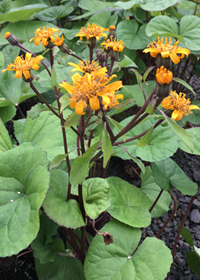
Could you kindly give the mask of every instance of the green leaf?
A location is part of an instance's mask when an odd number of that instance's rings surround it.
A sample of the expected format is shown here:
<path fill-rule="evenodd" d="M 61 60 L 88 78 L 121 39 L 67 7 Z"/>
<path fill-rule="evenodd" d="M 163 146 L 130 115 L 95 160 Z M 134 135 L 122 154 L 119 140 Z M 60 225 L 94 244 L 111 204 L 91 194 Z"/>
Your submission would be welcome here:
<path fill-rule="evenodd" d="M 142 25 L 138 31 L 138 23 L 134 20 L 125 20 L 123 21 L 122 21 L 118 24 L 116 32 L 118 38 L 120 38 L 125 44 L 127 48 L 133 50 L 142 49 L 146 47 L 151 41 L 152 39 L 147 37 L 145 31 L 145 29 L 146 25 Z"/>
<path fill-rule="evenodd" d="M 1 119 L 0 120 L 0 153 L 2 153 L 10 149 L 13 149 L 13 145 L 9 136 L 8 132 L 3 123 Z"/>
<path fill-rule="evenodd" d="M 56 255 L 54 261 L 52 262 L 48 262 L 44 264 L 41 264 L 39 260 L 36 257 L 35 261 L 37 274 L 39 279 L 44 280 L 73 280 L 71 279 L 85 280 L 84 272 L 83 271 L 83 267 L 79 259 L 76 258 L 60 256 Z"/>
<path fill-rule="evenodd" d="M 4 123 L 9 122 L 7 121 L 13 120 L 11 119 L 15 116 L 16 112 L 16 109 L 14 105 L 9 105 L 11 106 L 1 107 L 0 108 L 0 117 Z"/>
<path fill-rule="evenodd" d="M 46 158 L 46 153 L 42 151 L 38 146 L 34 146 L 30 143 L 25 143 L 21 145 L 3 153 L 0 156 L 0 189 L 1 195 L 0 206 L 0 236 L 5 241 L 0 244 L 0 256 L 4 257 L 13 255 L 26 248 L 36 237 L 39 230 L 39 210 L 45 198 L 46 193 L 49 187 L 49 179 L 50 175 L 47 169 L 48 162 Z"/>
<path fill-rule="evenodd" d="M 160 193 L 161 189 L 156 183 L 152 174 L 151 168 L 148 165 L 146 168 L 146 172 L 145 174 L 141 174 L 141 178 L 142 182 L 141 189 L 149 198 L 151 202 L 151 207 Z M 152 217 L 153 218 L 162 216 L 164 214 L 169 211 L 169 206 L 171 201 L 171 197 L 169 193 L 165 191 L 163 191 L 163 192 L 158 200 L 151 213 Z"/>
<path fill-rule="evenodd" d="M 3 13 L 7 13 L 5 12 L 9 11 L 12 0 L 2 0 L 0 4 L 0 12 Z"/>
<path fill-rule="evenodd" d="M 98 11 L 104 10 L 113 6 L 113 2 L 105 2 L 94 0 L 91 2 L 86 1 L 88 0 L 81 0 L 78 4 L 79 7 L 85 10 L 90 11 L 94 13 Z"/>
<path fill-rule="evenodd" d="M 194 246 L 193 243 L 193 239 L 189 231 L 184 227 L 183 227 L 180 234 L 182 235 L 182 236 L 188 244 L 192 247 Z M 178 223 L 178 230 L 180 227 L 180 223 Z"/>
<path fill-rule="evenodd" d="M 66 121 L 64 126 L 66 127 L 70 127 L 77 124 L 79 122 L 81 115 L 79 115 L 75 112 L 73 112 L 66 120 Z"/>
<path fill-rule="evenodd" d="M 112 146 L 110 139 L 110 137 L 107 130 L 106 126 L 104 126 L 104 130 L 102 146 L 103 158 L 103 168 L 106 168 L 108 162 L 113 153 Z"/>
<path fill-rule="evenodd" d="M 185 130 L 181 127 L 174 121 L 170 118 L 161 110 L 159 110 L 162 114 L 167 122 L 171 128 L 183 143 L 184 143 L 192 152 L 194 148 L 193 144 L 193 140 L 190 134 Z"/>
<path fill-rule="evenodd" d="M 35 93 L 27 95 L 28 94 L 23 93 L 23 89 L 25 85 L 25 83 L 22 79 L 14 78 L 14 73 L 11 72 L 13 71 L 7 71 L 4 73 L 0 73 L 0 82 L 1 86 L 0 97 L 2 97 L 9 101 L 8 105 L 17 105 L 21 103 L 22 101 L 19 99 L 23 98 L 23 101 L 31 97 L 36 95 Z M 2 106 L 4 106 L 3 103 Z"/>
<path fill-rule="evenodd" d="M 108 194 L 109 194 L 109 186 L 106 180 L 102 178 L 92 178 L 83 182 L 83 195 L 84 207 L 87 214 L 91 219 L 95 219 L 99 217 L 100 214 L 104 211 L 111 205 Z"/>
<path fill-rule="evenodd" d="M 31 107 L 31 109 L 27 112 L 27 116 L 31 118 L 32 119 L 34 119 L 38 117 L 43 110 L 47 110 L 47 108 L 45 104 L 37 103 L 39 104 L 35 104 L 37 105 Z"/>
<path fill-rule="evenodd" d="M 65 17 L 71 13 L 74 9 L 73 6 L 66 6 L 60 5 L 62 6 L 56 6 L 50 7 L 42 11 L 41 11 L 34 16 L 42 21 L 53 21 L 57 19 L 59 19 Z"/>
<path fill-rule="evenodd" d="M 141 7 L 143 10 L 148 11 L 161 11 L 166 9 L 169 7 L 174 5 L 180 1 L 176 0 L 167 0 L 169 1 L 161 0 L 148 0 L 144 2 L 143 2 L 139 0 L 132 0 L 127 2 L 117 1 L 115 4 L 115 6 L 119 7 L 126 10 L 131 8 L 135 6 L 137 7 Z"/>
<path fill-rule="evenodd" d="M 40 263 L 45 263 L 49 261 L 53 262 L 57 251 L 57 249 L 53 247 L 53 236 L 57 235 L 57 230 L 59 226 L 46 216 L 47 215 L 43 212 L 40 216 L 40 229 L 36 239 L 31 243 L 31 247 L 34 251 L 34 257 L 40 259 Z"/>
<path fill-rule="evenodd" d="M 57 77 L 56 72 L 54 67 L 53 66 L 51 73 L 51 83 L 53 89 L 57 84 Z"/>
<path fill-rule="evenodd" d="M 28 5 L 23 7 L 10 9 L 6 14 L 1 14 L 0 17 L 0 21 L 1 23 L 8 22 L 12 22 L 12 23 L 24 20 L 24 21 L 29 19 L 34 13 L 43 9 L 47 7 L 47 5 L 41 4 L 35 4 L 31 5 Z"/>
<path fill-rule="evenodd" d="M 65 94 L 66 95 L 61 96 L 61 99 L 60 97 L 59 101 L 61 105 L 61 110 L 60 108 L 61 112 L 70 104 L 69 96 Z"/>
<path fill-rule="evenodd" d="M 137 144 L 140 138 L 134 140 L 120 145 L 126 149 L 130 155 L 134 157 L 138 157 L 145 161 L 149 161 L 152 162 L 160 160 L 167 158 L 171 156 L 175 153 L 179 146 L 179 141 L 178 137 L 174 133 L 169 126 L 165 127 L 159 126 L 154 129 L 151 137 L 149 142 L 146 146 L 142 147 L 138 147 Z M 150 128 L 156 121 L 151 115 L 151 119 L 147 119 L 146 121 L 140 123 L 130 131 L 126 133 L 127 139 L 134 137 L 142 133 Z M 129 157 L 124 151 L 121 147 L 113 146 L 113 150 L 115 154 L 123 159 L 129 159 Z M 133 117 L 131 116 L 122 121 L 121 125 L 125 127 L 130 121 Z M 113 132 L 115 135 L 115 128 Z"/>
<path fill-rule="evenodd" d="M 51 172 L 51 178 L 49 191 L 47 193 L 46 198 L 43 204 L 44 209 L 47 216 L 59 225 L 65 227 L 74 229 L 85 225 L 79 206 L 77 201 L 73 199 L 67 201 L 68 181 L 68 175 L 65 171 L 58 169 L 52 169 Z"/>
<path fill-rule="evenodd" d="M 47 156 L 48 160 L 52 161 L 58 154 L 64 154 L 63 139 L 62 132 L 59 118 L 54 115 L 48 112 L 41 112 L 39 116 L 33 120 L 29 117 L 27 117 L 23 131 L 22 142 L 31 142 L 38 145 L 47 152 Z M 68 149 L 69 151 L 74 148 L 76 148 L 76 143 L 74 139 L 76 135 L 70 128 L 66 128 L 66 131 L 68 143 Z M 70 154 L 70 159 L 74 159 L 77 155 L 77 151 L 72 151 Z M 18 131 L 19 130 L 15 130 L 17 135 Z"/>
<path fill-rule="evenodd" d="M 102 11 L 104 12 L 99 12 L 96 14 L 92 15 L 89 19 L 87 23 L 90 23 L 92 25 L 94 23 L 103 27 L 109 29 L 110 25 L 116 25 L 118 16 L 116 14 L 112 15 L 111 16 L 111 11 Z M 103 6 L 105 3 L 104 1 L 104 4 L 101 0 L 101 3 L 99 7 L 102 8 L 102 4 Z M 81 25 L 84 26 L 85 23 Z M 91 4 L 92 6 L 92 1 Z"/>
<path fill-rule="evenodd" d="M 181 84 L 192 92 L 196 98 L 196 94 L 191 86 L 183 80 L 178 78 L 173 78 L 173 80 Z"/>
<path fill-rule="evenodd" d="M 147 280 L 147 274 L 148 276 L 148 280 L 160 280 L 165 278 L 173 260 L 170 250 L 165 246 L 164 242 L 155 238 L 146 238 L 141 245 L 137 248 L 141 235 L 141 231 L 119 222 L 114 219 L 104 226 L 101 232 L 108 231 L 113 237 L 114 242 L 106 247 L 105 245 L 102 236 L 96 235 L 93 239 L 87 253 L 84 266 L 85 275 L 87 280 L 102 279 L 110 279 L 108 280 L 120 279 Z M 133 254 L 136 249 L 138 250 Z M 156 269 L 154 268 L 156 263 Z"/>
<path fill-rule="evenodd" d="M 154 178 L 156 182 L 160 187 L 162 189 L 166 190 L 170 190 L 172 185 L 182 193 L 185 195 L 195 195 L 197 191 L 198 186 L 188 178 L 186 174 L 183 171 L 172 159 L 169 158 L 162 161 L 155 162 L 151 164 L 152 166 L 152 170 Z"/>
<path fill-rule="evenodd" d="M 62 155 L 58 155 L 50 162 L 49 169 L 50 170 L 58 167 L 61 163 L 67 156 L 69 154 L 60 154 Z"/>
<path fill-rule="evenodd" d="M 173 37 L 176 37 L 177 39 L 178 31 L 178 27 L 174 20 L 168 16 L 167 16 L 161 15 L 163 16 L 157 16 L 151 19 L 149 23 L 147 24 L 146 29 L 147 36 L 160 36 L 158 35 L 167 36 L 172 36 L 170 35 L 168 34 L 173 34 Z"/>
<path fill-rule="evenodd" d="M 198 127 L 193 127 L 195 128 L 188 129 L 186 130 L 189 135 L 191 135 L 194 147 L 193 148 L 193 152 L 191 152 L 191 150 L 182 142 L 180 142 L 180 148 L 184 151 L 191 154 L 200 155 L 200 148 L 199 144 L 200 138 L 200 128 Z"/>
<path fill-rule="evenodd" d="M 191 2 L 182 0 L 176 7 L 177 10 L 180 14 L 185 16 L 186 15 L 194 15 L 195 8 L 197 9 L 196 12 L 199 12 L 200 10 L 200 8 L 198 4 L 196 8 L 196 4 L 195 2 Z"/>
<path fill-rule="evenodd" d="M 156 66 L 152 66 L 148 68 L 143 75 L 143 81 L 145 82 L 148 75 L 155 67 Z M 147 83 L 146 85 L 148 85 Z"/>
<path fill-rule="evenodd" d="M 192 270 L 196 274 L 197 274 L 199 278 L 200 276 L 200 256 L 195 252 L 188 251 L 187 254 L 187 258 L 186 256 L 187 263 Z"/>
<path fill-rule="evenodd" d="M 150 223 L 151 219 L 151 215 L 148 210 L 150 207 L 150 202 L 148 198 L 141 190 L 125 181 L 117 177 L 110 177 L 106 179 L 110 187 L 110 190 L 109 194 L 111 203 L 111 207 L 107 211 L 116 219 L 120 221 L 133 227 L 147 227 Z"/>
<path fill-rule="evenodd" d="M 88 174 L 89 170 L 89 162 L 91 158 L 99 147 L 99 142 L 98 142 L 95 144 L 85 152 L 83 156 L 80 156 L 75 159 L 72 166 L 70 174 L 70 183 L 73 185 L 81 184 Z M 77 175 L 78 173 L 78 177 Z"/>
<path fill-rule="evenodd" d="M 147 145 L 148 145 L 149 142 L 153 132 L 154 126 L 151 126 L 148 131 L 145 135 L 141 137 L 137 144 L 138 147 L 143 147 Z"/>
<path fill-rule="evenodd" d="M 184 45 L 191 50 L 198 51 L 196 50 L 200 50 L 200 38 L 197 38 L 199 37 L 195 35 L 200 32 L 200 18 L 194 15 L 188 15 L 190 16 L 185 16 L 181 19 L 180 24 L 180 34 L 184 39 Z"/>

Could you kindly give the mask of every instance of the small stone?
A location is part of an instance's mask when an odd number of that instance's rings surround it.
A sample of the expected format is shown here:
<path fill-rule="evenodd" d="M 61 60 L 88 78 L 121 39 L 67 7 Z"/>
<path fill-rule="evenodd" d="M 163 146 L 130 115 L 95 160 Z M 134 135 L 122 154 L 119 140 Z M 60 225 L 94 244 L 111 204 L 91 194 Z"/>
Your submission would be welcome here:
<path fill-rule="evenodd" d="M 185 259 L 186 259 L 187 253 L 189 251 L 189 247 L 185 246 L 183 246 L 182 250 L 182 254 Z"/>
<path fill-rule="evenodd" d="M 194 200 L 193 205 L 192 203 L 192 207 L 196 209 L 200 209 L 200 201 Z"/>
<path fill-rule="evenodd" d="M 185 215 L 186 211 L 187 211 L 188 205 L 183 203 L 180 205 L 180 206 L 182 214 Z"/>
<path fill-rule="evenodd" d="M 198 209 L 193 209 L 190 214 L 190 220 L 193 222 L 198 224 L 199 222 L 200 224 L 200 213 Z"/>
<path fill-rule="evenodd" d="M 175 259 L 175 261 L 180 267 L 184 267 L 186 263 L 186 261 L 182 258 L 177 256 Z"/>
<path fill-rule="evenodd" d="M 196 239 L 199 240 L 200 240 L 200 233 L 196 233 L 195 236 Z"/>
<path fill-rule="evenodd" d="M 192 275 L 188 275 L 190 276 L 183 276 L 179 279 L 182 280 L 192 280 Z"/>
<path fill-rule="evenodd" d="M 200 180 L 200 173 L 198 171 L 194 170 L 193 171 L 193 176 L 195 180 L 195 181 L 199 182 Z"/>

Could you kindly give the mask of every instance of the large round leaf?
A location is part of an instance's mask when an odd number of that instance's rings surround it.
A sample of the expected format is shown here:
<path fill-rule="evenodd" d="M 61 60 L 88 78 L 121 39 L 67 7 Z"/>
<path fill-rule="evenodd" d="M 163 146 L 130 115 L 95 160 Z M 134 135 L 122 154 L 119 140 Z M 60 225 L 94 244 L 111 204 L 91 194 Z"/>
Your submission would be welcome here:
<path fill-rule="evenodd" d="M 180 142 L 180 148 L 184 151 L 191 154 L 200 155 L 200 147 L 199 143 L 200 139 L 200 129 L 199 127 L 195 127 L 193 128 L 185 130 L 192 136 L 192 137 L 194 148 L 192 153 L 191 150 L 182 142 Z"/>
<path fill-rule="evenodd" d="M 22 132 L 22 142 L 31 142 L 38 145 L 47 152 L 47 158 L 51 161 L 55 157 L 60 154 L 64 153 L 63 139 L 60 121 L 58 117 L 48 112 L 42 112 L 39 116 L 33 120 L 29 117 L 27 117 L 24 127 L 23 126 L 23 122 L 17 121 L 20 126 L 18 124 L 15 128 L 16 136 L 20 141 L 21 135 Z M 76 135 L 70 128 L 66 128 L 67 139 L 68 147 L 68 151 L 76 147 L 76 141 L 74 141 Z M 77 152 L 73 151 L 69 156 L 73 158 L 77 156 Z"/>
<path fill-rule="evenodd" d="M 105 211 L 110 205 L 109 197 L 108 196 L 109 190 L 109 186 L 106 180 L 102 178 L 90 178 L 92 179 L 85 180 L 83 183 L 83 197 L 85 210 L 87 214 L 90 218 L 95 219 L 99 216 L 101 212 Z"/>
<path fill-rule="evenodd" d="M 113 243 L 107 246 L 104 243 L 102 236 L 96 235 L 92 242 L 87 254 L 84 266 L 85 275 L 87 280 L 93 280 L 97 279 L 108 280 L 119 280 L 124 279 L 139 280 L 160 280 L 165 278 L 172 262 L 172 256 L 170 250 L 165 246 L 164 242 L 155 238 L 146 238 L 142 244 L 139 247 L 135 253 L 134 252 L 138 245 L 141 235 L 141 231 L 119 222 L 114 219 L 104 227 L 100 232 L 106 231 L 113 236 Z"/>
<path fill-rule="evenodd" d="M 36 237 L 39 229 L 39 210 L 42 204 L 49 186 L 49 173 L 47 169 L 48 162 L 46 158 L 46 153 L 42 151 L 38 146 L 34 146 L 30 143 L 25 143 L 20 146 L 5 152 L 0 155 L 0 225 L 0 238 L 4 241 L 0 243 L 0 256 L 4 257 L 16 254 L 21 250 L 25 249 Z"/>
<path fill-rule="evenodd" d="M 117 27 L 117 37 L 121 39 L 125 44 L 128 49 L 136 50 L 138 49 L 142 49 L 144 48 L 151 42 L 152 38 L 147 37 L 146 34 L 145 29 L 145 25 L 143 25 L 138 31 L 138 23 L 134 20 L 124 20 L 119 23 Z"/>
<path fill-rule="evenodd" d="M 132 157 L 139 157 L 143 160 L 152 162 L 162 160 L 171 156 L 175 153 L 179 146 L 179 141 L 177 136 L 169 126 L 165 127 L 160 125 L 154 129 L 149 141 L 146 145 L 138 147 L 137 144 L 141 137 L 135 140 L 127 143 L 120 144 L 120 146 L 124 147 Z M 139 123 L 139 124 L 126 134 L 126 139 L 134 137 L 142 133 L 151 127 L 156 121 L 152 118 L 144 122 Z M 130 158 L 128 154 L 123 151 L 125 150 L 120 147 L 114 146 L 113 150 L 115 154 L 123 159 L 128 159 Z M 120 123 L 124 128 L 128 124 L 133 117 L 129 117 Z"/>
<path fill-rule="evenodd" d="M 151 215 L 149 212 L 150 202 L 147 196 L 141 190 L 125 181 L 117 177 L 110 177 L 106 179 L 110 187 L 110 191 L 109 194 L 111 203 L 111 207 L 109 207 L 107 211 L 116 219 L 124 223 L 134 227 L 146 227 L 150 224 L 151 220 Z"/>
<path fill-rule="evenodd" d="M 45 211 L 49 218 L 53 220 L 60 225 L 69 228 L 77 228 L 85 225 L 79 206 L 77 201 L 73 199 L 67 201 L 68 179 L 68 175 L 65 171 L 55 169 L 51 171 L 51 177 L 50 188 L 46 196 L 43 206 Z"/>

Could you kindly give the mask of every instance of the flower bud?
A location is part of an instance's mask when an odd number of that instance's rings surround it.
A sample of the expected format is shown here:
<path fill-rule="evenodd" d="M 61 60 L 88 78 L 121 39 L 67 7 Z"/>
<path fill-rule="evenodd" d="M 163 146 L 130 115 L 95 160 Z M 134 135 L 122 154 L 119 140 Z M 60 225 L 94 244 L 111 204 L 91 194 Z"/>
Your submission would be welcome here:
<path fill-rule="evenodd" d="M 4 38 L 7 39 L 10 44 L 14 46 L 16 45 L 17 47 L 19 45 L 19 41 L 17 37 L 15 37 L 12 33 L 8 32 L 6 32 Z"/>
<path fill-rule="evenodd" d="M 109 29 L 109 37 L 110 37 L 114 38 L 116 33 L 116 29 L 115 25 L 111 25 Z"/>

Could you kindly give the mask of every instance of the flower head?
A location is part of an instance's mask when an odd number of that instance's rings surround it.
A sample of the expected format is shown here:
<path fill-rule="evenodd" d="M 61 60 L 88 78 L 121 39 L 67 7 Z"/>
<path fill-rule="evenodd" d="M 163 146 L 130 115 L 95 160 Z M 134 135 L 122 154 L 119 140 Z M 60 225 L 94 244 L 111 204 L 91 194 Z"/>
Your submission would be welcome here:
<path fill-rule="evenodd" d="M 98 62 L 93 61 L 90 63 L 91 62 L 84 60 L 86 61 L 79 61 L 79 64 L 77 65 L 73 63 L 69 62 L 68 65 L 76 67 L 70 71 L 72 72 L 77 71 L 79 71 L 85 73 L 87 73 L 92 74 L 90 73 L 95 72 L 101 74 L 106 75 L 107 71 L 107 69 L 108 68 L 99 66 Z"/>
<path fill-rule="evenodd" d="M 47 26 L 47 28 L 45 27 L 38 28 L 35 32 L 35 37 L 30 40 L 30 43 L 32 40 L 36 40 L 34 42 L 35 45 L 39 46 L 39 44 L 41 41 L 43 46 L 47 46 L 50 42 L 53 43 L 56 41 L 56 38 L 53 37 L 57 36 L 53 33 L 57 32 L 55 31 L 60 32 L 60 30 L 55 28 L 52 28 Z"/>
<path fill-rule="evenodd" d="M 111 50 L 119 52 L 123 51 L 124 47 L 124 43 L 121 39 L 119 42 L 119 40 L 115 38 L 113 39 L 112 37 L 111 39 L 107 39 L 105 43 L 104 41 L 101 45 L 101 46 L 105 45 L 105 49 L 108 50 L 110 50 L 111 48 Z"/>
<path fill-rule="evenodd" d="M 63 45 L 64 41 L 64 36 L 62 35 L 60 39 L 55 33 L 56 38 L 54 42 L 54 46 L 55 45 L 59 47 Z"/>
<path fill-rule="evenodd" d="M 160 85 L 167 84 L 169 85 L 171 82 L 173 78 L 173 73 L 165 68 L 163 67 L 165 66 L 161 66 L 161 67 L 157 69 L 156 73 L 156 77 L 157 81 Z"/>
<path fill-rule="evenodd" d="M 190 105 L 191 102 L 189 98 L 187 99 L 184 97 L 187 95 L 181 92 L 178 94 L 177 95 L 176 91 L 171 91 L 170 95 L 163 100 L 161 104 L 161 106 L 165 108 L 173 111 L 171 118 L 176 121 L 180 121 L 183 116 L 187 116 L 188 114 L 193 113 L 190 111 L 196 109 L 200 110 L 200 109 L 198 106 L 194 105 Z"/>
<path fill-rule="evenodd" d="M 171 60 L 176 64 L 180 62 L 180 58 L 181 59 L 186 55 L 187 57 L 190 53 L 190 51 L 188 49 L 180 47 L 177 47 L 179 40 L 176 41 L 174 45 L 172 45 L 172 41 L 170 37 L 169 42 L 168 44 L 167 39 L 166 37 L 165 39 L 165 43 L 163 43 L 164 38 L 163 37 L 160 41 L 159 36 L 156 43 L 155 41 L 151 42 L 147 47 L 149 47 L 145 49 L 142 51 L 146 53 L 150 52 L 150 55 L 155 58 L 159 53 L 164 58 L 168 58 L 169 56 Z"/>
<path fill-rule="evenodd" d="M 110 25 L 109 32 L 109 37 L 113 37 L 114 39 L 116 31 L 116 26 L 114 25 Z"/>
<path fill-rule="evenodd" d="M 106 29 L 93 23 L 92 26 L 91 26 L 88 22 L 87 27 L 83 27 L 81 28 L 79 33 L 76 34 L 76 38 L 78 36 L 80 36 L 80 40 L 82 40 L 84 36 L 85 38 L 86 36 L 87 40 L 88 40 L 95 37 L 98 41 L 100 37 L 105 36 L 103 37 L 107 38 L 107 34 L 102 32 L 107 31 L 109 31 L 109 29 Z"/>
<path fill-rule="evenodd" d="M 43 58 L 44 57 L 40 55 L 36 57 L 32 58 L 30 53 L 27 52 L 24 60 L 23 55 L 21 56 L 16 57 L 16 58 L 14 61 L 14 63 L 10 63 L 7 67 L 6 69 L 2 70 L 2 72 L 9 71 L 15 71 L 15 78 L 21 78 L 22 74 L 24 76 L 25 80 L 29 79 L 31 76 L 30 70 L 32 69 L 37 70 L 39 69 L 39 63 Z"/>
<path fill-rule="evenodd" d="M 115 95 L 116 92 L 123 86 L 121 81 L 117 81 L 112 83 L 108 85 L 109 82 L 116 76 L 114 75 L 108 78 L 105 74 L 97 72 L 92 72 L 91 74 L 87 73 L 83 76 L 81 76 L 77 73 L 72 76 L 73 86 L 65 82 L 61 82 L 60 86 L 64 88 L 69 92 L 70 96 L 70 107 L 75 109 L 76 113 L 80 115 L 84 115 L 84 108 L 86 108 L 88 103 L 89 103 L 92 110 L 96 110 L 100 109 L 100 100 L 105 109 L 112 107 L 119 104 L 118 99 L 124 99 L 122 94 Z"/>

